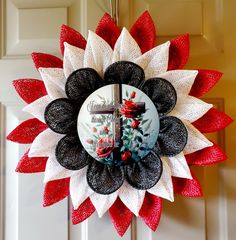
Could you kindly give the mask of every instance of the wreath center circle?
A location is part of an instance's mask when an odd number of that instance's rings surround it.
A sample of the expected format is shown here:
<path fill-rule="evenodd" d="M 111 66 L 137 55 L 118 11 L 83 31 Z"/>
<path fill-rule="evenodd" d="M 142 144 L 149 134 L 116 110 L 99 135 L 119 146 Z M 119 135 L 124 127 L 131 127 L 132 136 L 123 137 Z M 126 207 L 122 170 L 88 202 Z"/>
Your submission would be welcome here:
<path fill-rule="evenodd" d="M 148 155 L 155 145 L 157 140 L 160 126 L 159 117 L 156 107 L 149 97 L 143 92 L 135 87 L 124 84 L 111 84 L 100 88 L 87 97 L 80 110 L 77 122 L 77 129 L 80 140 L 85 150 L 96 160 L 104 164 L 116 166 L 124 165 L 139 161 Z"/>

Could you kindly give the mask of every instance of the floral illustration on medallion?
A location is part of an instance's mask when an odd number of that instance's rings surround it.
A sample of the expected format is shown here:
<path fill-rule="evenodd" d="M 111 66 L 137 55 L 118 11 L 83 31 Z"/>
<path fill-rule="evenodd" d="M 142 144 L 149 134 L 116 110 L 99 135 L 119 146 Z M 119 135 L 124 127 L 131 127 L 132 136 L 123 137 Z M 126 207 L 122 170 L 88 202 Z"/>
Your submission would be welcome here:
<path fill-rule="evenodd" d="M 82 144 L 89 154 L 98 161 L 110 165 L 121 165 L 130 161 L 138 161 L 145 157 L 153 148 L 157 140 L 159 129 L 159 117 L 154 105 L 147 95 L 144 94 L 139 90 L 133 87 L 126 85 L 121 86 L 122 88 L 122 99 L 121 104 L 114 95 L 119 85 L 109 85 L 96 91 L 87 98 L 80 110 L 78 118 L 78 130 L 80 139 Z"/>

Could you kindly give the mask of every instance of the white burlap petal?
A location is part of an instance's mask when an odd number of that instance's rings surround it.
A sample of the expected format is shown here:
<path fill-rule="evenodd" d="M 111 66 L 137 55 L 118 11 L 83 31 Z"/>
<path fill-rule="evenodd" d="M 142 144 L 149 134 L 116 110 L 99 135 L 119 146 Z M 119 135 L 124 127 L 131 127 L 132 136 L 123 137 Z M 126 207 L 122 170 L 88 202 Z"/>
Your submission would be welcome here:
<path fill-rule="evenodd" d="M 113 51 L 109 44 L 96 34 L 94 32 L 90 31 L 89 32 L 89 33 L 86 47 L 84 55 L 84 67 L 89 67 L 94 69 L 98 72 L 100 76 L 103 76 L 103 74 L 105 70 L 111 63 L 112 55 Z"/>
<path fill-rule="evenodd" d="M 150 193 L 159 197 L 164 198 L 172 202 L 174 201 L 174 197 L 172 180 L 171 175 L 171 170 L 166 161 L 162 161 L 163 163 L 163 170 L 162 175 L 160 179 L 156 185 L 150 189 L 146 190 Z"/>
<path fill-rule="evenodd" d="M 189 94 L 190 91 L 196 77 L 198 73 L 198 71 L 194 70 L 175 70 L 171 71 L 168 71 L 159 75 L 158 77 L 168 80 L 174 87 L 176 89 L 177 95 L 182 94 L 186 95 Z"/>
<path fill-rule="evenodd" d="M 45 123 L 44 115 L 45 109 L 47 106 L 52 100 L 48 95 L 45 96 L 40 98 L 29 104 L 25 107 L 23 109 L 24 112 L 27 112 L 34 116 L 36 118 L 40 120 L 40 121 Z"/>
<path fill-rule="evenodd" d="M 121 200 L 126 206 L 128 208 L 137 216 L 139 215 L 139 211 L 143 203 L 145 195 L 146 190 L 138 190 L 132 187 L 130 184 L 125 181 L 123 185 L 121 187 L 119 192 L 119 196 Z"/>
<path fill-rule="evenodd" d="M 83 68 L 84 60 L 84 50 L 71 45 L 65 42 L 64 44 L 65 48 L 64 54 L 63 65 L 64 73 L 67 79 L 72 72 L 73 72 L 78 69 Z"/>
<path fill-rule="evenodd" d="M 177 98 L 177 102 L 175 107 L 174 108 L 168 115 L 173 116 L 175 116 L 181 119 L 186 120 L 190 122 L 193 122 L 200 118 L 214 106 L 211 104 L 206 103 L 203 101 L 197 98 L 190 96 L 182 95 L 178 95 Z"/>
<path fill-rule="evenodd" d="M 55 150 L 57 143 L 66 135 L 59 134 L 54 132 L 50 129 L 46 129 L 46 130 L 39 134 L 34 140 L 30 148 L 29 155 L 29 157 L 47 157 L 52 155 L 55 154 Z"/>
<path fill-rule="evenodd" d="M 114 47 L 114 49 L 112 61 L 113 63 L 119 61 L 129 61 L 134 62 L 135 59 L 141 56 L 141 51 L 137 43 L 130 34 L 128 30 L 125 28 L 124 27 Z"/>
<path fill-rule="evenodd" d="M 84 168 L 76 172 L 77 173 L 73 175 L 70 180 L 70 193 L 74 209 L 77 209 L 88 197 L 94 193 L 94 191 L 88 186 L 87 181 L 86 175 L 87 173 L 87 167 L 84 167 Z"/>
<path fill-rule="evenodd" d="M 186 121 L 184 121 L 185 127 L 187 128 L 188 134 L 188 138 L 187 143 L 184 149 L 184 154 L 186 155 L 208 147 L 213 146 L 213 143 L 211 142 L 199 131 L 190 123 Z"/>
<path fill-rule="evenodd" d="M 63 69 L 59 68 L 39 68 L 39 71 L 43 80 L 47 91 L 49 96 L 53 99 L 64 98 L 66 98 L 65 90 L 65 86 L 66 80 Z"/>
<path fill-rule="evenodd" d="M 119 191 L 117 191 L 113 193 L 108 195 L 104 195 L 96 193 L 92 194 L 90 197 L 91 200 L 94 206 L 95 207 L 99 217 L 101 218 L 104 214 L 113 204 L 117 198 L 118 196 Z"/>
<path fill-rule="evenodd" d="M 50 181 L 66 178 L 71 177 L 74 173 L 75 175 L 77 171 L 75 171 L 69 170 L 60 165 L 57 160 L 55 156 L 55 154 L 49 156 L 46 166 L 44 177 L 44 183 L 46 183 Z"/>
<path fill-rule="evenodd" d="M 171 170 L 171 175 L 177 177 L 189 179 L 192 179 L 192 176 L 188 165 L 185 157 L 182 151 L 181 153 L 175 156 L 171 157 L 163 157 L 162 160 L 167 162 L 167 163 Z"/>
<path fill-rule="evenodd" d="M 145 74 L 145 79 L 148 79 L 156 77 L 161 74 L 166 72 L 168 67 L 169 55 L 169 50 L 170 42 L 167 42 L 154 48 L 144 54 L 135 60 L 134 62 L 138 65 L 144 70 Z"/>

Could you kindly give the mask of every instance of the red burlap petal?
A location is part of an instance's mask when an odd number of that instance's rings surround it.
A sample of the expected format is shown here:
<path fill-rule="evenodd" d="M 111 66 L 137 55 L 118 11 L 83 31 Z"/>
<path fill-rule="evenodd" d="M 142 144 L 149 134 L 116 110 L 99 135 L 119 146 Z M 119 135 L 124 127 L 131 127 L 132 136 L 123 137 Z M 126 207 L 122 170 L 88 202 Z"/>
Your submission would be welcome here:
<path fill-rule="evenodd" d="M 31 119 L 30 119 L 23 122 L 19 125 L 7 136 L 7 140 L 9 140 L 15 142 L 24 144 L 28 144 L 32 143 L 35 138 L 43 131 L 47 129 L 47 125 L 35 118 Z"/>
<path fill-rule="evenodd" d="M 76 210 L 72 208 L 72 222 L 74 225 L 77 224 L 81 223 L 93 214 L 95 210 L 95 208 L 90 199 L 91 198 L 87 198 Z"/>
<path fill-rule="evenodd" d="M 118 233 L 121 237 L 124 235 L 131 223 L 133 217 L 133 213 L 127 208 L 119 198 L 117 198 L 117 199 L 110 209 L 109 210 L 109 214 L 112 222 Z"/>
<path fill-rule="evenodd" d="M 162 202 L 161 198 L 158 197 L 147 192 L 146 193 L 143 204 L 139 212 L 139 214 L 142 219 L 145 223 L 151 230 L 155 231 L 159 223 L 161 215 L 162 209 Z"/>
<path fill-rule="evenodd" d="M 229 125 L 233 121 L 232 118 L 231 118 L 223 112 L 220 111 L 214 108 L 211 108 L 206 114 L 192 124 L 197 128 L 197 129 L 204 133 L 214 132 L 219 131 L 223 129 Z"/>
<path fill-rule="evenodd" d="M 103 38 L 113 49 L 114 47 L 114 46 L 120 34 L 120 30 L 118 26 L 116 24 L 112 17 L 107 13 L 106 12 L 99 22 L 97 27 L 96 30 L 96 34 Z"/>
<path fill-rule="evenodd" d="M 179 177 L 172 177 L 173 182 L 174 192 L 175 194 L 179 194 L 186 197 L 202 197 L 203 195 L 200 184 L 195 175 L 191 172 L 193 179 L 177 178 Z"/>
<path fill-rule="evenodd" d="M 182 69 L 184 67 L 188 60 L 189 56 L 189 34 L 187 34 L 178 37 L 172 40 L 171 41 L 170 49 L 169 50 L 169 59 L 168 70 Z"/>
<path fill-rule="evenodd" d="M 137 20 L 134 24 L 130 30 L 130 32 L 133 37 L 136 41 L 141 49 L 142 53 L 144 53 L 151 49 L 155 46 L 156 34 L 155 26 L 153 21 L 148 11 L 145 11 Z"/>
<path fill-rule="evenodd" d="M 23 173 L 31 173 L 44 172 L 45 170 L 46 165 L 48 157 L 30 157 L 28 156 L 29 150 L 27 150 L 27 151 L 20 160 L 17 166 L 16 171 L 16 172 Z"/>
<path fill-rule="evenodd" d="M 63 25 L 61 26 L 60 41 L 60 47 L 62 55 L 64 54 L 64 42 L 67 42 L 69 44 L 82 49 L 85 49 L 87 43 L 84 37 L 78 32 L 72 28 L 68 27 L 70 26 Z"/>
<path fill-rule="evenodd" d="M 36 69 L 41 68 L 39 67 L 48 68 L 63 68 L 63 61 L 59 58 L 55 56 L 48 54 L 42 53 L 38 53 L 34 52 L 33 54 L 32 52 L 32 59 L 35 65 Z"/>
<path fill-rule="evenodd" d="M 47 207 L 56 203 L 60 201 L 69 195 L 69 188 L 70 178 L 65 178 L 63 179 L 55 180 L 47 182 L 44 189 L 43 202 L 43 206 L 46 207 Z"/>
<path fill-rule="evenodd" d="M 213 143 L 214 145 L 210 147 L 206 148 L 203 149 L 187 155 L 185 155 L 188 164 L 193 165 L 205 166 L 214 164 L 227 160 L 228 157 L 227 156 L 224 152 L 217 144 Z"/>
<path fill-rule="evenodd" d="M 220 72 L 213 70 L 198 70 L 198 74 L 197 76 L 190 92 L 190 95 L 197 97 L 200 97 L 207 93 L 219 80 L 222 76 L 223 74 Z"/>
<path fill-rule="evenodd" d="M 43 81 L 35 79 L 18 79 L 13 81 L 13 85 L 15 89 L 19 95 L 27 104 L 31 103 L 39 98 L 44 96 L 47 95 L 47 92 L 44 84 Z"/>

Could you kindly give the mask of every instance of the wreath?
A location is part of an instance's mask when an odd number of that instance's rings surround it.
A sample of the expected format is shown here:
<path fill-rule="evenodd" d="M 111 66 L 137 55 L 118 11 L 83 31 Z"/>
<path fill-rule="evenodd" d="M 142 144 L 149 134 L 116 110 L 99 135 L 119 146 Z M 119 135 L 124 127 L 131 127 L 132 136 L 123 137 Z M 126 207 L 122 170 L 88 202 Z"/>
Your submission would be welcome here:
<path fill-rule="evenodd" d="M 148 12 L 144 12 L 129 31 L 125 28 L 120 30 L 109 14 L 105 14 L 100 21 L 95 32 L 89 31 L 87 42 L 80 33 L 64 24 L 61 29 L 60 45 L 63 59 L 45 53 L 33 53 L 32 58 L 43 80 L 31 79 L 20 79 L 13 82 L 14 87 L 22 99 L 28 104 L 23 110 L 33 115 L 34 118 L 24 121 L 9 134 L 7 139 L 21 144 L 32 144 L 19 162 L 16 171 L 22 173 L 45 172 L 44 206 L 52 205 L 70 195 L 73 204 L 72 219 L 74 224 L 82 222 L 96 211 L 101 218 L 107 210 L 117 231 L 122 236 L 130 225 L 133 215 L 140 216 L 151 230 L 157 229 L 161 214 L 163 198 L 174 202 L 174 193 L 189 197 L 199 197 L 203 195 L 198 180 L 190 169 L 191 165 L 205 166 L 226 160 L 226 155 L 216 144 L 208 140 L 202 133 L 219 131 L 231 123 L 232 119 L 209 104 L 199 99 L 215 85 L 222 75 L 219 71 L 207 70 L 182 70 L 189 57 L 189 35 L 184 35 L 155 47 L 156 34 L 154 24 Z"/>

